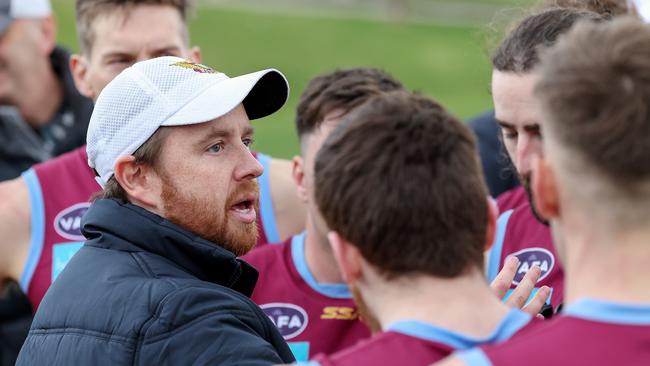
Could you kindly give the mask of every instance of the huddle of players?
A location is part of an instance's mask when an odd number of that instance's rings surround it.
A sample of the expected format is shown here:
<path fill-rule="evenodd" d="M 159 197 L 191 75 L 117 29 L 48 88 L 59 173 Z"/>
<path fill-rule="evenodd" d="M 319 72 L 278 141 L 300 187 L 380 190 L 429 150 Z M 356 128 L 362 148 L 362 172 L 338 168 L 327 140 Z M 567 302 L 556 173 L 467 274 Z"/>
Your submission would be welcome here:
<path fill-rule="evenodd" d="M 261 277 L 252 298 L 265 309 L 289 342 L 297 356 L 311 355 L 311 364 L 331 365 L 364 364 L 430 364 L 460 350 L 444 363 L 449 365 L 572 364 L 647 364 L 650 360 L 650 299 L 645 290 L 649 272 L 643 268 L 650 251 L 645 247 L 649 172 L 644 156 L 650 133 L 650 116 L 647 112 L 650 28 L 636 18 L 611 19 L 616 10 L 601 2 L 603 14 L 572 8 L 552 8 L 536 12 L 513 27 L 494 56 L 493 92 L 497 121 L 502 127 L 504 143 L 525 186 L 498 199 L 501 214 L 498 221 L 486 201 L 473 139 L 463 126 L 434 101 L 407 92 L 381 72 L 370 85 L 363 86 L 350 75 L 373 75 L 370 70 L 348 70 L 315 78 L 303 94 L 296 118 L 303 155 L 295 164 L 294 175 L 308 207 L 306 232 L 277 245 L 259 249 L 243 257 L 261 270 Z M 517 266 L 513 288 L 531 268 L 541 275 L 533 294 L 546 299 L 554 311 L 564 302 L 564 310 L 551 321 L 535 321 L 519 311 L 501 308 L 482 280 L 483 252 L 495 236 L 496 247 L 488 254 L 490 280 L 507 264 Z M 357 323 L 343 324 L 359 316 L 375 335 L 350 347 L 351 338 L 364 336 Z M 367 90 L 364 104 L 348 106 L 339 100 L 352 100 L 360 88 Z M 617 273 L 601 273 L 611 262 L 626 263 Z M 332 258 L 338 266 L 338 275 L 320 267 Z M 301 124 L 310 116 L 315 126 Z"/>
<path fill-rule="evenodd" d="M 506 147 L 515 140 L 515 151 L 538 148 L 538 156 L 510 154 L 525 184 L 535 192 L 536 210 L 549 221 L 562 242 L 551 244 L 548 228 L 531 224 L 532 211 L 527 200 L 500 199 L 501 218 L 487 200 L 473 138 L 465 126 L 430 99 L 407 92 L 400 83 L 385 73 L 374 69 L 354 69 L 334 72 L 314 78 L 302 94 L 296 117 L 302 155 L 293 160 L 293 175 L 307 210 L 305 231 L 281 244 L 264 245 L 244 257 L 262 273 L 252 297 L 279 328 L 299 361 L 313 358 L 319 364 L 430 364 L 454 352 L 515 337 L 507 343 L 461 354 L 449 363 L 486 364 L 535 363 L 645 364 L 650 357 L 639 345 L 649 341 L 650 300 L 634 287 L 643 279 L 642 264 L 649 252 L 634 242 L 646 221 L 645 202 L 648 174 L 642 149 L 650 137 L 647 88 L 649 28 L 636 19 L 609 20 L 594 13 L 572 9 L 548 9 L 520 21 L 498 49 L 512 63 L 495 64 L 494 86 L 505 79 L 507 87 L 533 95 L 535 104 L 504 115 L 495 97 L 496 116 L 502 125 Z M 517 266 L 516 282 L 522 280 L 526 265 L 538 261 L 540 280 L 540 294 L 555 306 L 563 300 L 570 304 L 555 321 L 530 321 L 530 316 L 501 304 L 484 282 L 483 254 L 495 238 L 498 251 L 490 253 L 489 274 L 495 257 L 497 270 L 505 265 L 508 242 L 523 244 L 516 235 L 528 235 L 532 227 L 548 237 L 534 258 L 518 255 L 508 263 Z M 620 274 L 597 276 L 595 264 L 616 259 L 640 263 L 623 267 Z M 622 244 L 621 249 L 601 240 L 587 240 L 593 231 Z M 554 256 L 560 253 L 570 286 L 562 287 L 562 271 Z M 539 46 L 551 46 L 562 33 L 567 36 L 541 58 Z M 613 206 L 615 214 L 601 212 Z M 594 230 L 591 221 L 604 224 Z M 532 37 L 544 29 L 544 37 Z M 607 343 L 595 350 L 592 344 Z M 578 256 L 591 259 L 584 264 Z M 533 122 L 533 127 L 516 122 Z M 508 208 L 503 202 L 517 202 Z"/>

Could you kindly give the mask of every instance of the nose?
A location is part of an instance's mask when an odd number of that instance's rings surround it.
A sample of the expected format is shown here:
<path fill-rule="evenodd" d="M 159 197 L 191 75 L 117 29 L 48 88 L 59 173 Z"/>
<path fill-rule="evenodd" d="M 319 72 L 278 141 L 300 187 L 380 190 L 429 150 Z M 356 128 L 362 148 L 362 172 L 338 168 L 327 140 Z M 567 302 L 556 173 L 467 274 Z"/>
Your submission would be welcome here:
<path fill-rule="evenodd" d="M 246 180 L 254 179 L 262 175 L 264 170 L 261 164 L 253 155 L 247 148 L 243 149 L 241 158 L 239 163 L 235 171 L 235 179 L 239 181 Z"/>
<path fill-rule="evenodd" d="M 516 164 L 517 172 L 522 176 L 526 176 L 530 173 L 531 169 L 532 151 L 532 142 L 531 138 L 524 133 L 520 135 L 517 141 L 516 158 Z"/>

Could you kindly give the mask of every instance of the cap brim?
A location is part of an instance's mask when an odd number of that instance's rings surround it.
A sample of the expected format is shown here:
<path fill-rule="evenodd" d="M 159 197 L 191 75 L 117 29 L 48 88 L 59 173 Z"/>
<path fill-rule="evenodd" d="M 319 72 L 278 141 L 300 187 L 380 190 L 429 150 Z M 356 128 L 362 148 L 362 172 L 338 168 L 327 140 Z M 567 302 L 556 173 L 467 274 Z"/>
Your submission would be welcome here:
<path fill-rule="evenodd" d="M 249 119 L 253 120 L 267 116 L 277 111 L 286 103 L 289 93 L 288 83 L 283 74 L 274 69 L 268 69 L 225 80 L 215 84 L 204 91 L 162 123 L 161 126 L 172 126 L 203 123 L 225 115 L 239 105 L 243 103 Z"/>

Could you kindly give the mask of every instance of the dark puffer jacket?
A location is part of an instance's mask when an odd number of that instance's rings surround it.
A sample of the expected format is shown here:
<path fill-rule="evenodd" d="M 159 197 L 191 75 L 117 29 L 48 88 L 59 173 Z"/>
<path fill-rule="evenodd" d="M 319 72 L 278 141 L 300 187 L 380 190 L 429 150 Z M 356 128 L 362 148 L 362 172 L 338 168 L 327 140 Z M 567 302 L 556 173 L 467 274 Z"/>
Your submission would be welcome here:
<path fill-rule="evenodd" d="M 268 318 L 249 298 L 257 279 L 257 272 L 248 264 L 238 259 L 230 252 L 190 233 L 156 215 L 136 206 L 102 198 L 93 204 L 84 218 L 83 231 L 88 240 L 53 284 L 39 307 L 26 342 L 19 355 L 18 365 L 262 365 L 293 362 L 293 356 L 281 336 Z"/>

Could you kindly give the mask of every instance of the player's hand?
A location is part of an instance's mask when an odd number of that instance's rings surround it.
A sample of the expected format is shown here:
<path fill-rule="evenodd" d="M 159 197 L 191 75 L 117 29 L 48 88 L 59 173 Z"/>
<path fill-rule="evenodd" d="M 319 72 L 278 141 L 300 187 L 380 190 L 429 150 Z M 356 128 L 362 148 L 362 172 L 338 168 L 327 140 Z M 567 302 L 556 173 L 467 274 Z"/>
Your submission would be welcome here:
<path fill-rule="evenodd" d="M 505 302 L 506 305 L 521 309 L 525 312 L 537 317 L 550 293 L 550 288 L 546 286 L 541 287 L 530 302 L 526 303 L 535 287 L 537 281 L 541 275 L 541 269 L 537 266 L 533 266 L 526 274 Z M 515 256 L 511 256 L 506 259 L 503 269 L 499 273 L 491 284 L 491 288 L 500 300 L 506 295 L 515 276 L 519 265 L 519 261 Z"/>

